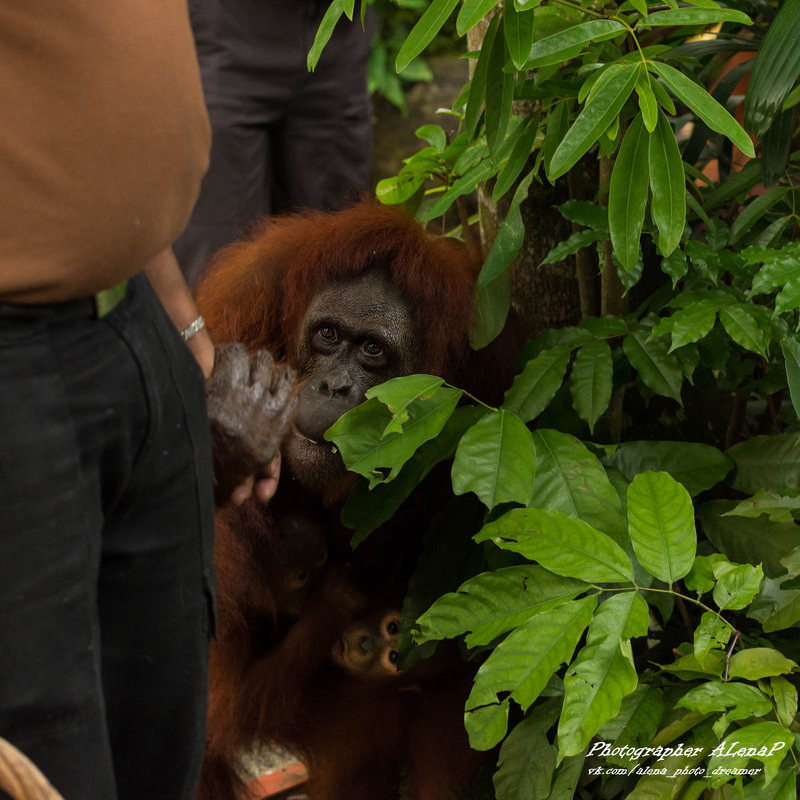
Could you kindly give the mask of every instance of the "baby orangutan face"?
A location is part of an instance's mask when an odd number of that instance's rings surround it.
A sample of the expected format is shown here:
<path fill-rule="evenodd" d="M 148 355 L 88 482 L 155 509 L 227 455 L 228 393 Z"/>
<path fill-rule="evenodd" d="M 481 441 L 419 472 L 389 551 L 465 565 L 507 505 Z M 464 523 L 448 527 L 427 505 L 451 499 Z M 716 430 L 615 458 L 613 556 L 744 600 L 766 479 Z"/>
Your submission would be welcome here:
<path fill-rule="evenodd" d="M 399 612 L 392 611 L 373 618 L 352 623 L 333 646 L 331 654 L 333 662 L 351 676 L 364 680 L 390 679 L 402 673 L 397 669 L 398 653 L 397 647 L 400 618 Z"/>

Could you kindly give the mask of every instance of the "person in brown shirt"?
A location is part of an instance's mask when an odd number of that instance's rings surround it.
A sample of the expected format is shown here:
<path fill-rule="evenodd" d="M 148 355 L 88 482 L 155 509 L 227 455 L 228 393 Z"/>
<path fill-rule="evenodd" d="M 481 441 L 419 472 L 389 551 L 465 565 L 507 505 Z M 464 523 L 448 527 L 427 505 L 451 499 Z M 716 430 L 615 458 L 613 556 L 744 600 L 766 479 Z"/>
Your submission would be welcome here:
<path fill-rule="evenodd" d="M 188 800 L 194 796 L 204 741 L 208 633 L 213 630 L 213 501 L 210 448 L 203 381 L 212 371 L 215 352 L 169 248 L 188 218 L 208 161 L 209 133 L 185 0 L 29 0 L 0 4 L 0 388 L 0 734 L 28 755 L 68 800 Z"/>

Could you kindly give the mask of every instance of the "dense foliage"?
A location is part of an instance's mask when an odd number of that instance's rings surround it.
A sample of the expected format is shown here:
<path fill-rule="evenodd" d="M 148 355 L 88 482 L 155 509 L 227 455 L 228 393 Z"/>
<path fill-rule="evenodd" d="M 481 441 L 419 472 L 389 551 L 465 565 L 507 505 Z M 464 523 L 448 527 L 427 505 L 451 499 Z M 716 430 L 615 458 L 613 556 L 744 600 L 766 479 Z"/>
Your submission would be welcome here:
<path fill-rule="evenodd" d="M 528 341 L 501 407 L 488 407 L 431 375 L 398 379 L 370 391 L 368 400 L 328 431 L 350 468 L 362 475 L 342 514 L 357 543 L 390 517 L 436 465 L 451 459 L 453 501 L 435 515 L 404 611 L 413 638 L 406 659 L 423 658 L 439 639 L 456 639 L 479 666 L 464 718 L 475 749 L 501 748 L 494 783 L 497 798 L 639 798 L 795 798 L 800 766 L 797 680 L 800 614 L 800 338 L 800 249 L 796 185 L 800 152 L 795 146 L 800 95 L 800 0 L 667 1 L 557 0 L 433 0 L 397 53 L 398 69 L 420 54 L 455 10 L 459 36 L 489 18 L 472 77 L 452 109 L 462 122 L 456 139 L 432 123 L 418 132 L 428 145 L 410 157 L 399 175 L 378 185 L 381 201 L 408 204 L 424 222 L 442 215 L 457 199 L 482 187 L 506 209 L 478 283 L 474 346 L 486 346 L 501 329 L 511 306 L 508 272 L 525 234 L 520 210 L 534 181 L 566 182 L 572 170 L 598 177 L 593 200 L 574 198 L 558 206 L 576 230 L 545 259 L 553 264 L 588 251 L 607 291 L 640 292 L 635 311 L 589 318 Z M 325 23 L 354 14 L 354 0 L 334 0 Z M 742 127 L 731 112 L 741 103 L 735 88 L 749 75 Z"/>

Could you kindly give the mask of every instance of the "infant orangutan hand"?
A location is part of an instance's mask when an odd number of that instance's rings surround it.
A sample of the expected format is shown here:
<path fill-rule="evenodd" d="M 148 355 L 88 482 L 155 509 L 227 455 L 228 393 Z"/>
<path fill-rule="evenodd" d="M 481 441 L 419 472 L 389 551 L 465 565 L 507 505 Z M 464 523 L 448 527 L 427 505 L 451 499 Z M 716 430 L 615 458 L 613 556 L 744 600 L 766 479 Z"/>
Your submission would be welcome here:
<path fill-rule="evenodd" d="M 228 344 L 216 347 L 214 371 L 206 383 L 208 412 L 211 429 L 215 482 L 215 500 L 218 506 L 230 501 L 241 504 L 254 490 L 258 500 L 267 500 L 274 494 L 280 469 L 279 447 L 292 422 L 297 403 L 295 388 L 297 376 L 289 366 L 276 364 L 268 351 L 248 352 L 243 344 Z"/>

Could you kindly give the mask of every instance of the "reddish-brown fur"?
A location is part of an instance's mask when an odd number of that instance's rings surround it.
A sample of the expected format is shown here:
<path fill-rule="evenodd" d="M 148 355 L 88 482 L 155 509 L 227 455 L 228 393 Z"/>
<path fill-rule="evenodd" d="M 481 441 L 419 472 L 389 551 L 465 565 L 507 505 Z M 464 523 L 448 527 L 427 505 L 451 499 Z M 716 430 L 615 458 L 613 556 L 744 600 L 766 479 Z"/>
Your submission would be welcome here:
<path fill-rule="evenodd" d="M 270 526 L 251 518 L 219 518 L 216 558 L 219 574 L 219 641 L 212 646 L 208 745 L 200 796 L 201 800 L 232 800 L 241 789 L 232 765 L 237 750 L 262 739 L 296 748 L 307 760 L 311 773 L 310 797 L 314 800 L 392 800 L 402 781 L 404 796 L 416 800 L 440 800 L 473 772 L 479 759 L 468 748 L 463 726 L 463 707 L 469 675 L 460 669 L 453 674 L 416 678 L 414 671 L 376 685 L 342 673 L 330 661 L 333 641 L 371 605 L 342 565 L 328 567 L 308 599 L 300 619 L 270 648 L 253 651 L 253 614 L 277 614 L 259 558 L 270 556 Z M 471 390 L 487 382 L 469 355 L 468 332 L 472 316 L 474 286 L 480 265 L 466 247 L 426 234 L 414 220 L 392 208 L 366 202 L 334 215 L 311 212 L 263 222 L 247 238 L 220 251 L 197 291 L 198 304 L 217 343 L 241 341 L 250 349 L 268 348 L 278 360 L 293 361 L 302 319 L 314 295 L 333 280 L 357 277 L 372 268 L 383 268 L 410 303 L 420 339 L 421 372 L 431 372 Z M 287 489 L 297 504 L 297 491 L 285 466 L 281 484 L 271 506 L 280 505 Z M 485 359 L 495 370 L 498 361 L 494 352 Z"/>

